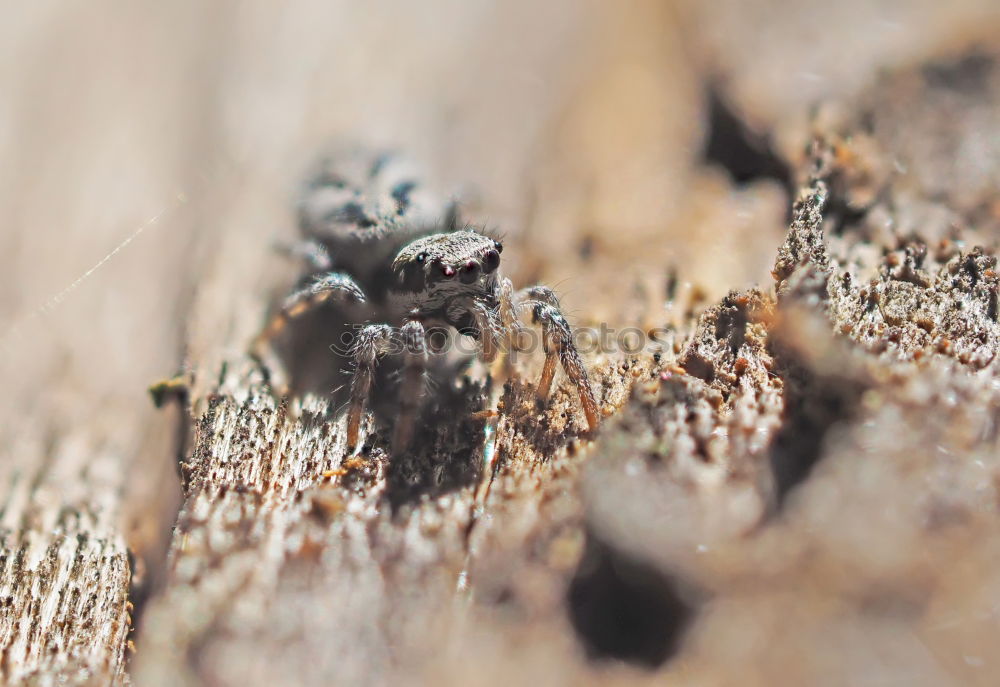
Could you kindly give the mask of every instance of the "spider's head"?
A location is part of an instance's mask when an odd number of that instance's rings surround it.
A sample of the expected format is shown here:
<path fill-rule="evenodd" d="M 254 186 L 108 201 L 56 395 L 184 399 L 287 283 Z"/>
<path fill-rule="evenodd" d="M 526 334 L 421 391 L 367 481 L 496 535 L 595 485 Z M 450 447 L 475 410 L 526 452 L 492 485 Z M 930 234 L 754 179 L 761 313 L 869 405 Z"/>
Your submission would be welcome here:
<path fill-rule="evenodd" d="M 471 286 L 492 280 L 500 262 L 501 244 L 490 237 L 471 231 L 464 230 L 427 236 L 407 244 L 398 254 L 392 264 L 396 288 L 401 291 L 414 293 L 440 286 Z"/>

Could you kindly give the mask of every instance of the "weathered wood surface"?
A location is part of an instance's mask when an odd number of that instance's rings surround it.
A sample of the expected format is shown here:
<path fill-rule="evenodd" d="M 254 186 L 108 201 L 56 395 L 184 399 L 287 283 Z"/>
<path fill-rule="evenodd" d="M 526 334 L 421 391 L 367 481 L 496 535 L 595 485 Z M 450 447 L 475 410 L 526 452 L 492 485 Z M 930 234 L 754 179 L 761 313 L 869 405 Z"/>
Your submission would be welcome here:
<path fill-rule="evenodd" d="M 997 584 L 996 310 L 997 66 L 991 49 L 962 50 L 869 83 L 872 66 L 924 58 L 970 27 L 985 37 L 990 2 L 938 10 L 919 2 L 903 17 L 865 3 L 843 4 L 818 38 L 808 30 L 828 4 L 806 2 L 794 17 L 754 4 L 638 4 L 628 12 L 571 2 L 552 14 L 463 6 L 415 33 L 426 7 L 399 18 L 306 1 L 278 11 L 263 3 L 205 12 L 193 3 L 164 10 L 78 11 L 41 21 L 28 10 L 9 15 L 2 44 L 25 65 L 2 73 L 19 135 L 0 140 L 10 164 L 0 171 L 0 198 L 11 208 L 2 307 L 15 327 L 4 336 L 3 457 L 0 461 L 0 682 L 16 684 L 206 684 L 511 683 L 841 684 L 883 679 L 918 685 L 995 683 L 993 601 Z M 291 224 L 288 192 L 312 156 L 333 134 L 393 141 L 426 162 L 444 190 L 467 181 L 478 187 L 483 212 L 512 230 L 504 260 L 520 284 L 543 280 L 561 286 L 576 323 L 673 328 L 659 358 L 612 352 L 588 359 L 610 417 L 596 442 L 583 440 L 573 393 L 561 386 L 551 406 L 536 409 L 530 392 L 540 361 L 525 360 L 500 396 L 496 473 L 486 470 L 482 424 L 430 431 L 433 465 L 388 454 L 376 438 L 357 461 L 344 457 L 342 427 L 322 396 L 275 402 L 244 353 L 272 301 L 295 275 L 269 248 Z M 174 367 L 182 348 L 192 404 L 155 415 L 144 397 L 145 384 Z M 721 73 L 720 102 L 753 130 L 770 132 L 773 150 L 758 159 L 753 132 L 732 131 L 702 100 L 702 88 Z M 140 223 L 166 208 L 165 218 L 78 286 L 60 292 Z M 775 181 L 787 166 L 804 195 L 783 240 L 787 200 Z M 807 107 L 818 95 L 833 101 L 802 126 Z M 465 114 L 442 133 L 442 109 Z M 80 74 L 101 75 L 104 91 L 92 91 Z M 130 634 L 131 601 L 139 605 L 139 633 Z M 382 65 L 360 74 L 341 68 L 358 62 Z M 136 88 L 133 65 L 157 88 Z"/>
<path fill-rule="evenodd" d="M 998 330 L 996 258 L 960 242 L 973 225 L 990 235 L 994 217 L 989 190 L 930 173 L 875 173 L 870 166 L 894 154 L 933 168 L 953 154 L 900 148 L 909 138 L 870 138 L 866 129 L 896 103 L 881 96 L 915 77 L 934 108 L 976 119 L 1000 90 L 996 59 L 986 55 L 945 59 L 874 89 L 865 121 L 820 122 L 799 171 L 804 182 L 773 271 L 777 292 L 735 292 L 673 331 L 675 345 L 633 356 L 610 352 L 592 362 L 600 400 L 615 416 L 594 445 L 574 439 L 579 421 L 571 390 L 562 387 L 551 409 L 537 410 L 530 393 L 531 365 L 519 369 L 501 397 L 496 473 L 466 467 L 483 464 L 481 426 L 473 422 L 425 435 L 445 439 L 429 463 L 387 454 L 377 438 L 357 457 L 344 457 L 342 428 L 319 398 L 276 406 L 245 361 L 234 360 L 195 399 L 195 445 L 184 467 L 186 499 L 175 534 L 168 589 L 149 612 L 136 678 L 163 684 L 374 683 L 545 680 L 569 683 L 641 679 L 634 666 L 659 667 L 681 679 L 769 684 L 791 673 L 806 684 L 842 684 L 877 676 L 900 676 L 912 683 L 988 682 L 994 668 L 983 639 L 946 628 L 957 607 L 976 603 L 992 583 L 998 514 L 994 377 Z M 982 587 L 964 590 L 946 565 L 955 555 Z M 769 650 L 742 652 L 734 632 L 759 633 Z M 597 657 L 625 661 L 615 669 L 594 670 Z M 947 226 L 930 221 L 943 207 L 953 214 Z M 994 159 L 989 149 L 976 149 L 968 162 Z M 925 115 L 928 129 L 917 134 L 931 137 L 940 123 Z"/>
<path fill-rule="evenodd" d="M 93 676 L 100 676 L 99 682 L 122 683 L 124 676 L 123 648 L 131 625 L 128 604 L 131 571 L 125 542 L 115 523 L 122 481 L 119 462 L 112 456 L 103 457 L 83 442 L 66 441 L 55 445 L 45 471 L 35 475 L 21 473 L 14 476 L 3 504 L 3 548 L 0 552 L 0 644 L 3 648 L 0 675 L 5 683 L 34 678 L 39 684 L 49 684 L 57 674 L 75 683 L 85 683 Z"/>
<path fill-rule="evenodd" d="M 140 381 L 174 365 L 182 336 L 175 315 L 184 310 L 189 295 L 179 286 L 191 273 L 188 213 L 175 199 L 177 179 L 195 173 L 172 132 L 186 131 L 198 112 L 183 104 L 197 50 L 167 62 L 159 59 L 165 32 L 153 23 L 138 22 L 135 14 L 68 5 L 6 7 L 0 27 L 0 90 L 4 91 L 0 128 L 0 205 L 3 209 L 0 305 L 0 373 L 4 381 L 0 428 L 0 684 L 119 685 L 125 683 L 132 608 L 161 574 L 170 525 L 180 496 L 172 464 L 177 413 L 158 414 L 150 407 Z M 158 15 L 166 26 L 182 23 L 191 15 L 179 8 Z M 135 239 L 93 272 L 87 272 L 132 234 Z M 155 89 L 135 88 L 137 71 L 158 83 Z M 170 221 L 174 233 L 159 232 Z M 162 211 L 161 223 L 148 223 Z"/>

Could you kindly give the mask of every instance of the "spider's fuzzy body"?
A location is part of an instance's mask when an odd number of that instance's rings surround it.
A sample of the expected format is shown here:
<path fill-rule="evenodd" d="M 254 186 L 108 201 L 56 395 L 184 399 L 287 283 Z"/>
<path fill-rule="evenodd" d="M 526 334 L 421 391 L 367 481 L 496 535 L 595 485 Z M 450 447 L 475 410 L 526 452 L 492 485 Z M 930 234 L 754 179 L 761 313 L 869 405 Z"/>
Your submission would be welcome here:
<path fill-rule="evenodd" d="M 500 269 L 502 244 L 478 229 L 458 226 L 456 207 L 442 208 L 424 194 L 414 175 L 395 157 L 357 153 L 336 159 L 337 166 L 324 166 L 308 186 L 300 204 L 300 224 L 304 239 L 293 251 L 308 264 L 308 274 L 257 340 L 258 351 L 293 318 L 324 303 L 332 305 L 332 316 L 343 325 L 341 340 L 332 347 L 342 355 L 337 364 L 352 376 L 348 389 L 348 444 L 357 445 L 364 408 L 371 407 L 381 425 L 393 424 L 393 450 L 405 449 L 413 437 L 415 424 L 427 404 L 428 385 L 436 392 L 453 386 L 449 383 L 464 360 L 435 354 L 427 333 L 443 327 L 478 341 L 478 356 L 488 362 L 513 346 L 521 327 L 519 312 L 530 307 L 534 321 L 542 326 L 546 359 L 538 394 L 547 396 L 559 360 L 578 389 L 590 429 L 598 424 L 597 406 L 586 372 L 572 342 L 572 332 L 562 316 L 554 293 L 546 287 L 533 287 L 516 293 Z"/>

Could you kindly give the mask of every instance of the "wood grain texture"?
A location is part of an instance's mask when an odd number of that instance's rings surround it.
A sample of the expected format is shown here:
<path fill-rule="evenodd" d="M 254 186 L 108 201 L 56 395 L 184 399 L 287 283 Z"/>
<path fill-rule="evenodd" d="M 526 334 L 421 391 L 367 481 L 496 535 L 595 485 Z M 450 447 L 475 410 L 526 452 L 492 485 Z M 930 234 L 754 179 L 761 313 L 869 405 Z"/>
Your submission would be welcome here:
<path fill-rule="evenodd" d="M 59 684 L 125 684 L 125 642 L 131 626 L 128 599 L 131 570 L 125 541 L 115 526 L 123 480 L 114 474 L 118 463 L 111 455 L 102 457 L 84 442 L 59 442 L 52 450 L 52 459 L 37 474 L 21 473 L 12 479 L 2 507 L 3 525 L 0 553 L 0 644 L 3 648 L 0 669 L 4 683 Z"/>
<path fill-rule="evenodd" d="M 345 2 L 130 4 L 101 0 L 6 9 L 0 32 L 0 158 L 0 316 L 0 418 L 0 683 L 21 685 L 491 684 L 839 684 L 881 680 L 931 685 L 996 683 L 997 448 L 996 114 L 1000 81 L 991 2 L 815 3 L 633 2 L 390 3 L 372 8 Z M 293 236 L 295 184 L 325 145 L 344 140 L 389 144 L 424 163 L 437 191 L 468 194 L 472 215 L 506 231 L 505 268 L 519 286 L 540 281 L 556 285 L 573 324 L 666 331 L 662 351 L 587 355 L 606 422 L 596 439 L 586 438 L 576 396 L 560 371 L 550 404 L 535 404 L 540 355 L 522 358 L 489 397 L 502 413 L 493 436 L 472 416 L 422 428 L 416 452 L 390 456 L 385 437 L 370 435 L 358 457 L 345 455 L 343 419 L 323 393 L 275 400 L 245 352 L 269 310 L 297 275 L 272 246 Z M 180 367 L 190 384 L 183 403 L 157 414 L 146 399 L 146 385 Z M 472 383 L 461 391 L 478 410 L 485 393 Z"/>

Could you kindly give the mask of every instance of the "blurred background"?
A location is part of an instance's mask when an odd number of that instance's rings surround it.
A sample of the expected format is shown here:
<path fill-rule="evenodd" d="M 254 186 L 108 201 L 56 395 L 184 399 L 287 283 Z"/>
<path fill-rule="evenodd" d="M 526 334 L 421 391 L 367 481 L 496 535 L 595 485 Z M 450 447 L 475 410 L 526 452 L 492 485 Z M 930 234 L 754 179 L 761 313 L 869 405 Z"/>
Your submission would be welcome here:
<path fill-rule="evenodd" d="M 60 521 L 58 503 L 79 506 L 86 521 L 73 526 L 125 541 L 144 561 L 162 556 L 179 495 L 173 462 L 176 415 L 153 411 L 146 385 L 183 367 L 240 354 L 263 317 L 260 305 L 293 275 L 293 268 L 272 253 L 273 244 L 295 233 L 292 205 L 303 172 L 332 141 L 359 141 L 399 148 L 425 168 L 436 190 L 466 198 L 472 216 L 499 228 L 508 238 L 507 268 L 517 283 L 540 279 L 557 286 L 574 320 L 632 324 L 657 306 L 671 270 L 713 299 L 731 289 L 766 283 L 788 212 L 789 165 L 799 158 L 810 108 L 818 101 L 848 99 L 886 69 L 996 34 L 1000 10 L 997 0 L 778 1 L 774 0 L 519 0 L 227 1 L 41 0 L 4 3 L 0 31 L 0 356 L 5 393 L 0 394 L 0 526 L 7 537 L 33 519 Z"/>

